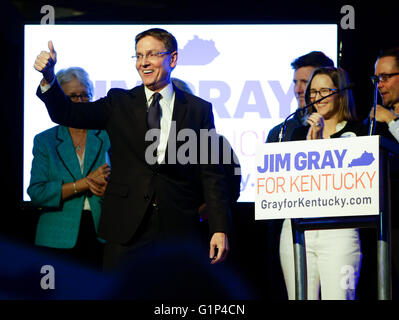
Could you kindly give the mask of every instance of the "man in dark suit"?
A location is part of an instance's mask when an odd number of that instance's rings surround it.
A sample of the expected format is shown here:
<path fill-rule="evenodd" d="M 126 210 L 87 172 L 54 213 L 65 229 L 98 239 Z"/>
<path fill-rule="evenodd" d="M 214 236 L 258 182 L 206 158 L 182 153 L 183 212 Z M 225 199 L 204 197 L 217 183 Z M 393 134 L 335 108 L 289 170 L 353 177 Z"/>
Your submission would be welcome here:
<path fill-rule="evenodd" d="M 204 154 L 201 147 L 197 146 L 198 155 L 193 163 L 182 164 L 177 151 L 185 142 L 175 138 L 182 130 L 187 129 L 199 136 L 201 131 L 215 129 L 211 104 L 193 95 L 181 91 L 171 83 L 171 73 L 177 63 L 178 57 L 176 38 L 165 30 L 156 28 L 144 31 L 136 36 L 136 68 L 144 84 L 129 90 L 111 89 L 105 97 L 84 105 L 72 104 L 62 91 L 54 76 L 54 66 L 56 62 L 56 54 L 52 42 L 49 40 L 49 52 L 42 51 L 36 59 L 34 67 L 44 75 L 37 92 L 38 96 L 44 101 L 52 120 L 57 123 L 78 128 L 105 129 L 110 137 L 112 149 L 111 161 L 112 165 L 112 175 L 106 190 L 98 235 L 107 241 L 104 258 L 104 266 L 107 270 L 115 267 L 124 255 L 155 240 L 186 239 L 199 239 L 199 222 L 198 209 L 204 198 L 208 206 L 209 231 L 211 235 L 209 257 L 214 264 L 223 261 L 229 249 L 228 236 L 230 213 L 226 181 L 221 164 L 204 163 Z M 156 142 L 149 141 L 148 135 L 149 129 L 157 131 Z M 206 149 L 210 150 L 209 137 Z M 155 149 L 155 157 L 150 151 Z"/>
<path fill-rule="evenodd" d="M 399 47 L 386 49 L 381 51 L 377 58 L 375 65 L 375 78 L 378 79 L 378 90 L 381 96 L 382 101 L 382 105 L 377 105 L 376 116 L 376 134 L 382 135 L 396 142 L 399 142 Z M 392 259 L 392 294 L 393 300 L 399 299 L 399 220 L 396 214 L 399 208 L 398 203 L 395 198 L 395 195 L 399 194 L 399 184 L 397 175 L 392 177 L 390 182 L 392 199 L 391 204 L 392 219 L 391 223 Z M 374 109 L 372 109 L 369 116 L 374 116 Z"/>

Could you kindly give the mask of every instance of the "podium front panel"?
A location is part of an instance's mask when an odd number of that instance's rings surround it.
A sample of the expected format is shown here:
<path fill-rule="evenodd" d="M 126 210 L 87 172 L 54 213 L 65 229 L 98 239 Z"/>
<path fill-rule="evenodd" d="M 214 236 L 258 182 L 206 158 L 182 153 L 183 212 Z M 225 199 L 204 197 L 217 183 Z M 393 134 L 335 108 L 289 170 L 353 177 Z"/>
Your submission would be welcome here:
<path fill-rule="evenodd" d="M 270 219 L 332 217 L 379 215 L 379 136 L 367 136 L 365 137 L 352 137 L 333 139 L 310 140 L 263 144 L 257 147 L 256 153 L 255 220 Z"/>

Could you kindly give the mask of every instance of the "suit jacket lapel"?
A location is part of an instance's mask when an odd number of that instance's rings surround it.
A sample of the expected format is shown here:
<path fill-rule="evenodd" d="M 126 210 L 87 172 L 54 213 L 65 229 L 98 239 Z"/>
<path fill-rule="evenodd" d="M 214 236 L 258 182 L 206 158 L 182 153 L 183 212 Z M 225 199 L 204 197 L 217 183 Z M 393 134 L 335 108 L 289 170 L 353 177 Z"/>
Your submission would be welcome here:
<path fill-rule="evenodd" d="M 175 132 L 173 135 L 172 132 L 173 128 L 171 127 L 168 139 L 168 142 L 165 153 L 165 163 L 168 163 L 169 145 L 175 146 L 176 150 L 171 152 L 177 152 L 179 145 L 183 142 L 173 141 L 171 144 L 170 139 L 176 139 L 177 136 L 180 130 L 184 128 L 184 121 L 187 115 L 187 100 L 184 95 L 184 92 L 173 85 L 175 93 L 175 99 L 172 117 L 172 124 L 175 123 Z M 173 160 L 176 161 L 176 159 Z"/>
<path fill-rule="evenodd" d="M 143 84 L 140 86 L 132 89 L 130 92 L 132 99 L 132 106 L 128 106 L 129 113 L 132 118 L 132 127 L 136 128 L 135 132 L 139 132 L 141 136 L 140 139 L 142 139 L 144 149 L 141 155 L 145 155 L 145 150 L 154 142 L 150 141 L 145 141 L 145 135 L 149 129 L 147 123 L 147 103 Z M 175 99 L 172 117 L 172 121 L 174 121 L 176 126 L 176 134 L 183 128 L 184 120 L 187 115 L 187 101 L 185 97 L 184 92 L 174 86 Z M 168 148 L 169 142 L 166 149 L 166 153 L 165 160 L 167 161 Z M 169 136 L 168 140 L 173 137 Z"/>
<path fill-rule="evenodd" d="M 58 126 L 57 135 L 57 139 L 59 140 L 59 144 L 56 147 L 57 153 L 60 160 L 71 175 L 75 181 L 82 178 L 82 174 L 80 168 L 79 162 L 77 157 L 75 149 L 74 150 L 72 139 L 70 135 L 67 127 L 62 126 Z"/>
<path fill-rule="evenodd" d="M 180 132 L 179 131 L 179 130 L 184 129 L 183 126 L 183 122 L 186 116 L 187 110 L 187 101 L 184 95 L 184 92 L 174 86 L 175 96 L 175 100 L 173 112 L 172 117 L 172 121 L 175 121 L 176 125 L 176 133 Z"/>
<path fill-rule="evenodd" d="M 139 147 L 139 156 L 144 158 L 145 151 L 152 143 L 152 141 L 145 141 L 145 136 L 149 129 L 147 122 L 147 113 L 148 109 L 147 106 L 147 102 L 144 89 L 144 85 L 140 85 L 140 86 L 133 88 L 130 92 L 132 100 L 132 104 L 128 106 L 128 113 L 132 119 L 131 123 L 132 129 L 133 138 L 137 147 Z"/>
<path fill-rule="evenodd" d="M 88 130 L 87 134 L 85 150 L 84 166 L 84 170 L 83 175 L 85 178 L 89 172 L 93 169 L 97 169 L 94 166 L 96 161 L 100 155 L 100 153 L 103 143 L 102 139 L 97 135 L 100 133 L 100 130 Z M 105 161 L 105 157 L 103 160 Z"/>
<path fill-rule="evenodd" d="M 141 132 L 145 133 L 148 129 L 147 120 L 146 122 L 147 114 L 147 103 L 144 90 L 144 86 L 143 85 L 134 88 L 129 92 L 133 100 L 131 105 L 128 108 L 128 112 L 133 119 L 132 125 L 134 125 Z"/>

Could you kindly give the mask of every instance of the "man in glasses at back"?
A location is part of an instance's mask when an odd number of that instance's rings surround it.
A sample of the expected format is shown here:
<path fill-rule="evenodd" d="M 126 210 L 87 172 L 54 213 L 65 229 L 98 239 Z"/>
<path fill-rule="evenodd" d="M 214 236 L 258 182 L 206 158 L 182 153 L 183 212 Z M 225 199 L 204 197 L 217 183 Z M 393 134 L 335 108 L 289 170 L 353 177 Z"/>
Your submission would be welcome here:
<path fill-rule="evenodd" d="M 375 74 L 374 79 L 378 81 L 378 90 L 382 100 L 383 106 L 377 104 L 376 115 L 377 124 L 375 132 L 390 138 L 389 136 L 384 134 L 387 128 L 394 138 L 399 142 L 399 47 L 396 47 L 381 51 L 375 64 Z M 399 220 L 397 217 L 398 207 L 398 203 L 395 198 L 399 191 L 399 185 L 397 179 L 391 179 L 391 208 L 392 216 L 391 227 L 392 255 L 392 293 L 394 301 L 399 298 Z M 370 116 L 375 112 L 372 109 Z"/>
<path fill-rule="evenodd" d="M 378 83 L 378 90 L 382 99 L 383 106 L 377 104 L 376 117 L 377 122 L 381 122 L 386 124 L 390 133 L 394 136 L 394 137 L 399 143 L 399 47 L 383 50 L 378 57 L 375 66 L 375 76 L 373 77 Z M 370 116 L 373 116 L 375 110 L 371 110 Z"/>

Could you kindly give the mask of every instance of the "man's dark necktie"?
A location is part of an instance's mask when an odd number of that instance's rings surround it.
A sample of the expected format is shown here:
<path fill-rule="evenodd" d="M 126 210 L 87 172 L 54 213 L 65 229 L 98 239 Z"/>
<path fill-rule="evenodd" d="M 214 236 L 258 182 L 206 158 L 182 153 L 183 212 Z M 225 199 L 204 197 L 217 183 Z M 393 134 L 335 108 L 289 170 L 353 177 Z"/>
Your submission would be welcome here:
<path fill-rule="evenodd" d="M 161 110 L 159 101 L 161 97 L 162 97 L 160 93 L 156 92 L 157 93 L 154 93 L 152 97 L 152 101 L 149 107 L 147 117 L 147 121 L 149 129 L 153 129 L 155 128 L 160 129 L 160 120 Z"/>

